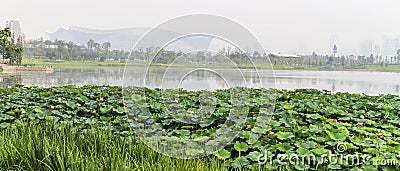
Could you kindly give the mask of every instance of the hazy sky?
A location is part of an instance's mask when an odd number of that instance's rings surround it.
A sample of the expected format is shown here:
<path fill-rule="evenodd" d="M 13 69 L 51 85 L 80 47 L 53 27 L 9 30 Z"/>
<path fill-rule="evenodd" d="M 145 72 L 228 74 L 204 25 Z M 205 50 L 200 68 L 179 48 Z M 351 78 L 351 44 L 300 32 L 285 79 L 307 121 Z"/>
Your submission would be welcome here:
<path fill-rule="evenodd" d="M 377 43 L 381 43 L 383 36 L 400 36 L 400 1 L 396 0 L 248 0 L 244 1 L 224 0 L 199 0 L 195 1 L 187 0 L 105 0 L 6 0 L 1 2 L 2 6 L 0 13 L 0 26 L 4 27 L 6 20 L 14 19 L 20 21 L 22 30 L 28 38 L 37 38 L 41 36 L 45 36 L 45 32 L 53 32 L 62 27 L 67 28 L 71 25 L 99 29 L 112 29 L 132 27 L 152 27 L 168 19 L 187 14 L 203 13 L 220 15 L 231 19 L 243 25 L 256 35 L 268 51 L 287 53 L 295 52 L 300 53 L 309 53 L 313 51 L 320 53 L 331 53 L 331 44 L 334 40 L 338 45 L 339 52 L 357 52 L 360 40 L 373 40 Z"/>

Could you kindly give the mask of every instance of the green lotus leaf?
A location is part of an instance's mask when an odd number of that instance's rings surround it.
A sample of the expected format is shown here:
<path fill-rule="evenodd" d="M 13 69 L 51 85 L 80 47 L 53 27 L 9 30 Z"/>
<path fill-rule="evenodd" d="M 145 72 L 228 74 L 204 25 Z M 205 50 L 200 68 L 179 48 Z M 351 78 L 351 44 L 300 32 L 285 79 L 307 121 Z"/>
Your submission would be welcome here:
<path fill-rule="evenodd" d="M 350 171 L 363 171 L 363 170 L 357 167 L 354 167 L 349 170 Z"/>
<path fill-rule="evenodd" d="M 74 102 L 70 101 L 69 101 L 65 104 L 72 109 L 75 109 L 76 108 L 76 104 Z"/>
<path fill-rule="evenodd" d="M 367 148 L 362 151 L 369 154 L 375 154 L 373 155 L 379 154 L 379 150 L 378 150 L 375 148 Z"/>
<path fill-rule="evenodd" d="M 100 108 L 100 112 L 103 114 L 105 114 L 111 111 L 113 107 L 112 105 L 107 105 L 105 106 Z"/>
<path fill-rule="evenodd" d="M 276 133 L 277 138 L 281 140 L 286 140 L 287 139 L 294 138 L 295 137 L 293 133 L 291 132 L 280 132 Z"/>
<path fill-rule="evenodd" d="M 250 152 L 246 157 L 251 160 L 251 161 L 258 162 L 259 159 L 262 154 L 261 153 L 257 151 L 252 151 L 254 152 Z"/>
<path fill-rule="evenodd" d="M 314 154 L 318 155 L 327 154 L 331 151 L 323 148 L 316 148 L 318 149 L 311 150 Z"/>
<path fill-rule="evenodd" d="M 244 142 L 242 142 L 236 141 L 234 145 L 235 150 L 245 152 L 248 150 L 248 145 Z"/>
<path fill-rule="evenodd" d="M 231 154 L 230 152 L 224 149 L 221 150 L 213 154 L 219 159 L 224 160 L 230 158 Z"/>
<path fill-rule="evenodd" d="M 123 107 L 119 107 L 115 108 L 112 110 L 119 114 L 122 114 L 126 112 L 125 108 Z"/>
<path fill-rule="evenodd" d="M 284 103 L 283 108 L 287 110 L 291 110 L 295 107 L 289 104 L 285 104 Z"/>
<path fill-rule="evenodd" d="M 296 153 L 300 156 L 310 154 L 310 151 L 305 148 L 298 148 L 296 151 Z"/>
<path fill-rule="evenodd" d="M 4 121 L 11 120 L 16 119 L 14 118 L 16 117 L 5 114 L 0 114 L 0 121 Z"/>
<path fill-rule="evenodd" d="M 368 165 L 363 165 L 362 168 L 364 171 L 378 171 L 378 168 L 376 166 Z"/>
<path fill-rule="evenodd" d="M 233 161 L 231 164 L 232 167 L 237 168 L 243 167 L 249 165 L 250 163 L 247 159 L 246 157 L 242 156 L 240 157 L 238 157 L 234 160 Z"/>
<path fill-rule="evenodd" d="M 277 149 L 283 152 L 285 152 L 290 151 L 294 149 L 295 148 L 288 143 L 281 143 L 283 144 L 279 144 Z"/>
<path fill-rule="evenodd" d="M 342 132 L 327 132 L 329 136 L 332 140 L 338 141 L 342 141 L 346 140 L 347 136 L 347 134 Z"/>

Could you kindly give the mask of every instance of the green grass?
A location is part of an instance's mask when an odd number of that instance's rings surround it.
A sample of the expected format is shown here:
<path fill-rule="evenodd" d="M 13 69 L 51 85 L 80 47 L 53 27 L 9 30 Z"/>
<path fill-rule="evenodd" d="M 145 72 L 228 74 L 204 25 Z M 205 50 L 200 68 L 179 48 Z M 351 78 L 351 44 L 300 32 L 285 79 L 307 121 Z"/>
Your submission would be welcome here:
<path fill-rule="evenodd" d="M 213 157 L 200 159 L 192 159 L 188 160 L 178 159 L 174 159 L 157 153 L 139 141 L 134 140 L 130 141 L 124 140 L 112 133 L 112 131 L 103 129 L 93 129 L 93 132 L 87 133 L 79 133 L 74 131 L 73 127 L 66 125 L 44 123 L 38 124 L 31 124 L 21 123 L 20 125 L 10 128 L 4 129 L 0 131 L 0 168 L 3 170 L 147 170 L 228 170 L 221 161 Z"/>
<path fill-rule="evenodd" d="M 143 62 L 131 62 L 127 63 L 123 62 L 109 62 L 87 61 L 63 61 L 50 60 L 47 58 L 36 58 L 24 57 L 22 61 L 23 65 L 46 66 L 52 66 L 55 68 L 81 68 L 86 67 L 84 68 L 109 67 L 124 67 L 125 65 L 132 66 L 138 66 L 147 67 L 149 63 Z M 231 64 L 202 64 L 182 63 L 178 63 L 180 64 L 175 64 L 171 66 L 173 67 L 205 67 L 216 68 L 236 68 Z M 271 69 L 270 64 L 257 64 L 257 68 Z M 170 64 L 152 63 L 152 66 L 166 67 L 170 67 Z M 243 63 L 238 66 L 240 68 L 253 68 L 250 63 L 246 64 Z"/>
<path fill-rule="evenodd" d="M 32 58 L 24 57 L 22 61 L 23 66 L 24 65 L 43 66 L 51 66 L 55 68 L 81 68 L 85 67 L 85 68 L 110 67 L 121 67 L 125 66 L 125 62 L 106 62 L 86 61 L 53 61 L 46 58 Z M 137 63 L 131 63 L 131 65 L 137 65 L 141 66 L 143 64 Z"/>
<path fill-rule="evenodd" d="M 146 67 L 148 64 L 145 62 L 131 62 L 127 63 L 123 62 L 109 62 L 87 61 L 60 61 L 50 60 L 47 58 L 38 58 L 24 57 L 22 63 L 23 65 L 46 66 L 51 66 L 55 68 L 87 68 L 110 67 L 123 67 L 127 64 L 129 66 L 133 66 Z M 390 64 L 387 68 L 384 64 L 383 66 L 377 65 L 367 65 L 355 64 L 352 69 L 348 66 L 337 66 L 332 68 L 324 66 L 306 66 L 284 65 L 273 65 L 271 68 L 271 65 L 267 63 L 255 63 L 255 67 L 259 69 L 289 70 L 310 70 L 314 71 L 329 70 L 350 70 L 367 71 L 390 72 L 400 72 L 400 65 Z M 202 64 L 182 63 L 171 65 L 174 67 L 196 67 L 219 68 L 223 68 L 227 69 L 236 68 L 236 66 L 229 64 L 224 63 L 220 64 Z M 247 63 L 240 63 L 237 67 L 244 69 L 252 69 L 254 64 Z M 163 64 L 155 63 L 151 66 L 167 67 L 171 66 L 168 64 Z"/>
<path fill-rule="evenodd" d="M 384 72 L 400 72 L 400 65 L 391 64 L 386 67 L 384 64 L 383 66 L 377 65 L 367 65 L 366 68 L 368 69 Z"/>

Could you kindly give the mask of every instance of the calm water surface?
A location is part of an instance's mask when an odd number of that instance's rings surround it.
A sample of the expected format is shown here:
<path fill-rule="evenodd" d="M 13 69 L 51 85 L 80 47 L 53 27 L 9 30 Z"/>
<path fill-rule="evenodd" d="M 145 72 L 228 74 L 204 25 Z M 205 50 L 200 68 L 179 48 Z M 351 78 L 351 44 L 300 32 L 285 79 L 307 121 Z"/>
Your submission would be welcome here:
<path fill-rule="evenodd" d="M 27 86 L 34 85 L 45 87 L 68 85 L 112 85 L 119 86 L 126 85 L 168 88 L 175 88 L 179 87 L 191 90 L 227 88 L 234 86 L 244 86 L 286 89 L 308 88 L 325 89 L 334 92 L 340 92 L 363 93 L 372 95 L 383 94 L 400 94 L 400 73 L 380 72 L 348 71 L 306 71 L 280 70 L 276 71 L 266 70 L 258 70 L 258 73 L 253 70 L 218 69 L 214 70 L 184 68 L 153 69 L 146 72 L 146 67 L 130 67 L 125 70 L 123 67 L 103 67 L 105 68 L 73 69 L 55 69 L 53 73 L 33 72 L 22 72 L 11 74 L 0 74 L 0 85 L 4 87 L 13 84 L 22 84 Z"/>

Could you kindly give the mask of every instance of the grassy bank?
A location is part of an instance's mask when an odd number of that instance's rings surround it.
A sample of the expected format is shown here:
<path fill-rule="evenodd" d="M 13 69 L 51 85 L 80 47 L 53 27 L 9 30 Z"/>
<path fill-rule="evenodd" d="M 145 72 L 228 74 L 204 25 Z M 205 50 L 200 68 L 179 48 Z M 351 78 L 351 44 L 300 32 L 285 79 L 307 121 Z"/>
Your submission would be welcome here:
<path fill-rule="evenodd" d="M 121 67 L 125 66 L 125 63 L 117 62 L 105 62 L 85 61 L 60 61 L 50 60 L 46 58 L 30 58 L 24 57 L 22 61 L 23 66 L 24 65 L 39 66 L 51 66 L 55 68 L 88 68 L 107 67 Z M 143 64 L 137 63 L 133 63 L 130 65 L 136 65 L 140 66 Z"/>
<path fill-rule="evenodd" d="M 123 67 L 127 64 L 128 67 L 131 66 L 147 67 L 147 63 L 143 62 L 128 62 L 130 63 L 120 62 L 107 62 L 85 61 L 58 61 L 50 60 L 46 58 L 32 58 L 24 57 L 22 63 L 23 65 L 42 66 L 51 66 L 55 68 L 86 68 L 109 67 Z M 285 70 L 301 70 L 324 71 L 344 71 L 342 70 L 351 71 L 366 71 L 389 72 L 400 72 L 400 65 L 391 64 L 386 67 L 385 65 L 361 65 L 350 67 L 352 66 L 337 66 L 333 67 L 321 66 L 306 66 L 284 65 L 273 65 L 271 69 L 271 64 L 263 63 L 255 63 L 255 66 L 259 69 L 264 69 Z M 217 68 L 221 68 L 230 69 L 238 67 L 242 69 L 252 69 L 253 65 L 249 63 L 242 63 L 237 66 L 230 64 L 209 64 L 205 65 L 201 64 L 182 63 L 178 64 L 174 64 L 173 67 L 200 67 Z M 168 64 L 157 64 L 155 63 L 151 65 L 153 66 L 168 67 Z"/>
<path fill-rule="evenodd" d="M 123 62 L 109 62 L 87 61 L 62 61 L 50 60 L 46 58 L 30 58 L 24 57 L 22 63 L 23 65 L 42 66 L 52 66 L 55 68 L 86 68 L 109 67 L 117 67 L 132 66 L 147 67 L 149 63 L 143 62 L 131 62 L 127 63 Z M 171 67 L 203 67 L 218 68 L 222 68 L 229 69 L 236 68 L 236 66 L 229 64 L 202 64 L 182 63 L 178 63 L 180 64 L 175 64 Z M 169 67 L 172 65 L 167 64 L 157 63 L 152 63 L 150 66 Z M 237 67 L 241 68 L 253 68 L 249 62 L 248 64 L 242 64 Z M 264 64 L 256 67 L 266 69 L 271 69 L 270 65 Z"/>
<path fill-rule="evenodd" d="M 269 89 L 235 88 L 231 90 L 201 91 L 187 91 L 180 89 L 172 89 L 164 91 L 137 87 L 128 88 L 95 86 L 69 86 L 45 88 L 16 86 L 9 88 L 0 88 L 0 167 L 9 170 L 17 169 L 36 170 L 190 170 L 257 170 L 261 169 L 274 170 L 328 170 L 332 169 L 349 170 L 400 170 L 400 95 L 388 95 L 370 96 L 361 94 L 339 93 L 309 89 L 300 89 L 292 91 Z M 169 140 L 204 142 L 204 138 L 216 136 L 221 139 L 230 134 L 227 129 L 237 129 L 237 133 L 233 140 L 217 152 L 205 158 L 185 160 L 169 158 L 154 151 L 135 138 L 142 135 L 170 135 Z M 326 156 L 333 156 L 367 156 L 370 157 L 361 163 L 336 162 Z M 290 159 L 275 158 L 278 156 L 295 154 L 300 156 L 309 155 L 314 156 L 316 161 L 291 163 Z M 193 146 L 183 153 L 189 155 L 208 151 L 200 146 Z M 197 116 L 207 115 L 201 122 L 188 123 L 181 119 L 198 120 Z M 260 156 L 266 154 L 271 155 L 270 161 L 260 164 Z M 206 104 L 212 104 L 211 113 L 202 113 Z M 171 146 L 172 152 L 180 154 L 179 146 Z M 158 147 L 163 147 L 165 139 L 160 139 Z M 127 114 L 131 114 L 131 119 L 127 119 Z M 384 165 L 378 161 L 387 161 Z M 149 124 L 154 126 L 142 127 Z"/>

